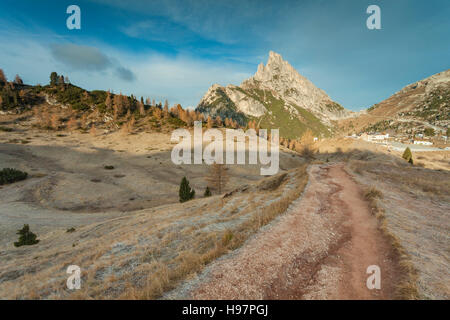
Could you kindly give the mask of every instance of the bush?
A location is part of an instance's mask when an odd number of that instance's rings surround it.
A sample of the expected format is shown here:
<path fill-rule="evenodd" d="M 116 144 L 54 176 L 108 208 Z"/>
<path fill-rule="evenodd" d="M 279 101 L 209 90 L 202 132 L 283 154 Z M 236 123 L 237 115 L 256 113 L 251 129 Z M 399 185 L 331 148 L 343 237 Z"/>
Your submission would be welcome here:
<path fill-rule="evenodd" d="M 427 136 L 434 136 L 435 134 L 435 130 L 432 128 L 427 128 L 424 130 L 424 134 Z"/>
<path fill-rule="evenodd" d="M 11 132 L 14 130 L 11 128 L 0 126 L 0 131 L 7 132 Z"/>
<path fill-rule="evenodd" d="M 14 182 L 23 180 L 27 178 L 28 174 L 25 172 L 20 171 L 12 168 L 5 168 L 1 170 L 0 171 L 0 185 L 9 184 Z"/>
<path fill-rule="evenodd" d="M 206 197 L 210 197 L 212 195 L 210 190 L 208 186 L 207 185 L 204 195 Z"/>
<path fill-rule="evenodd" d="M 370 201 L 374 199 L 381 198 L 383 198 L 381 191 L 380 191 L 374 187 L 370 187 L 365 193 L 364 196 L 366 200 Z"/>
<path fill-rule="evenodd" d="M 308 146 L 304 146 L 300 151 L 300 156 L 308 160 L 314 159 L 314 150 L 313 150 Z"/>
<path fill-rule="evenodd" d="M 372 214 L 376 215 L 381 212 L 382 212 L 382 208 L 378 207 L 377 199 L 382 199 L 384 194 L 373 186 L 366 190 L 364 194 L 364 198 L 368 201 L 370 209 Z"/>
<path fill-rule="evenodd" d="M 113 170 L 114 168 L 114 166 L 110 165 L 106 165 L 105 164 L 104 169 L 109 170 Z"/>
<path fill-rule="evenodd" d="M 180 184 L 179 195 L 179 201 L 181 202 L 185 202 L 190 200 L 194 198 L 195 196 L 195 190 L 191 189 L 191 188 L 187 179 L 184 176 Z"/>
<path fill-rule="evenodd" d="M 15 247 L 19 247 L 25 245 L 33 245 L 38 243 L 40 241 L 36 239 L 37 236 L 33 233 L 31 232 L 28 224 L 25 224 L 23 228 L 17 231 L 17 234 L 20 235 L 18 241 L 13 243 Z"/>

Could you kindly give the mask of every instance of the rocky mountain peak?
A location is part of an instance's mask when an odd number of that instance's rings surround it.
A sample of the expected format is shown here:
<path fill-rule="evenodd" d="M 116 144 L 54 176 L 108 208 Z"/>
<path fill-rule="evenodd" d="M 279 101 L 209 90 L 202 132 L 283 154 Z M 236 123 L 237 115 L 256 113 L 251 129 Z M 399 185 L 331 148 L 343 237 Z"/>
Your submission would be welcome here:
<path fill-rule="evenodd" d="M 241 84 L 241 88 L 246 89 L 260 89 L 270 91 L 275 97 L 284 101 L 289 105 L 301 107 L 313 113 L 329 125 L 331 120 L 335 120 L 344 117 L 348 117 L 352 113 L 338 105 L 322 90 L 316 87 L 313 83 L 303 76 L 287 61 L 278 53 L 270 51 L 268 60 L 266 65 L 260 64 L 257 71 L 254 76 L 246 80 Z"/>
<path fill-rule="evenodd" d="M 266 65 L 260 63 L 254 76 L 242 82 L 240 86 L 229 85 L 225 87 L 215 85 L 211 87 L 199 103 L 197 109 L 205 115 L 227 117 L 232 117 L 242 122 L 249 118 L 260 118 L 262 125 L 283 127 L 290 125 L 291 129 L 289 135 L 293 137 L 298 136 L 303 132 L 305 127 L 317 124 L 315 128 L 316 132 L 328 133 L 326 126 L 332 127 L 332 121 L 352 115 L 352 113 L 333 101 L 324 91 L 318 88 L 310 81 L 301 75 L 278 53 L 270 51 Z"/>
<path fill-rule="evenodd" d="M 291 79 L 298 78 L 299 74 L 288 62 L 284 60 L 280 54 L 270 51 L 268 60 L 266 66 L 262 62 L 258 67 L 256 74 L 251 78 L 258 81 L 267 81 L 277 79 L 281 77 L 285 77 Z"/>

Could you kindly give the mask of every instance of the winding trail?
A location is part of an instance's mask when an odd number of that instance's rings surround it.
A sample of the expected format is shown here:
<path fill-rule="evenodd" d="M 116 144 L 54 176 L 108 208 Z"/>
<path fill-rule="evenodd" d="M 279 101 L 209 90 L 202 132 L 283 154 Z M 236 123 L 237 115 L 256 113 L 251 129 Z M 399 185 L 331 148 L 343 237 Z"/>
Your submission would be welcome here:
<path fill-rule="evenodd" d="M 211 264 L 199 278 L 196 284 L 192 284 L 187 294 L 188 298 L 197 299 L 392 299 L 397 270 L 390 245 L 377 228 L 377 220 L 371 213 L 359 187 L 345 171 L 342 163 L 331 165 L 312 165 L 309 169 L 309 182 L 303 196 L 292 203 L 288 212 L 264 228 L 237 251 Z M 378 265 L 381 270 L 381 289 L 369 290 L 366 285 L 367 277 L 366 270 L 369 265 Z"/>

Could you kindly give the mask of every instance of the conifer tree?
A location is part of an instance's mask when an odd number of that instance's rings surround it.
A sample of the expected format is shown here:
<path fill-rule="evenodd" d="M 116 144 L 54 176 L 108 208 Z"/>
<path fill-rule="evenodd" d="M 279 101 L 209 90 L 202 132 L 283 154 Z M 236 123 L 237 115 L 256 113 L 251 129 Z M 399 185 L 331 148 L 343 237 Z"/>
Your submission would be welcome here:
<path fill-rule="evenodd" d="M 142 97 L 141 100 L 138 104 L 139 109 L 139 113 L 141 116 L 145 116 L 146 112 L 145 113 L 145 108 Z"/>
<path fill-rule="evenodd" d="M 52 72 L 50 75 L 50 85 L 52 86 L 56 86 L 58 82 L 58 74 L 56 72 Z"/>
<path fill-rule="evenodd" d="M 113 103 L 111 98 L 111 94 L 109 90 L 107 93 L 107 94 L 105 102 L 105 107 L 106 105 L 107 110 L 111 110 L 112 108 Z"/>
<path fill-rule="evenodd" d="M 19 85 L 23 85 L 23 81 L 19 75 L 17 74 L 15 77 L 14 83 Z"/>
<path fill-rule="evenodd" d="M 208 115 L 207 122 L 207 128 L 210 129 L 212 128 L 214 123 L 211 117 L 209 116 Z"/>
<path fill-rule="evenodd" d="M 402 158 L 409 162 L 410 163 L 412 163 L 412 153 L 409 147 L 407 147 L 404 152 L 402 156 Z"/>
<path fill-rule="evenodd" d="M 15 233 L 19 235 L 19 239 L 17 242 L 13 242 L 15 247 L 19 247 L 25 245 L 32 245 L 36 244 L 40 241 L 36 239 L 38 237 L 33 233 L 31 232 L 28 224 L 25 224 L 23 228 L 17 231 L 17 233 Z"/>
<path fill-rule="evenodd" d="M 7 83 L 7 79 L 2 69 L 0 69 L 0 85 L 5 85 Z"/>
<path fill-rule="evenodd" d="M 191 189 L 189 182 L 186 178 L 187 177 L 183 177 L 183 179 L 181 180 L 179 192 L 179 201 L 183 203 L 192 199 L 195 197 L 195 190 Z"/>
<path fill-rule="evenodd" d="M 220 116 L 218 115 L 215 120 L 217 126 L 220 127 L 222 126 L 222 120 Z"/>
<path fill-rule="evenodd" d="M 58 78 L 58 82 L 57 80 L 58 85 L 64 85 L 65 83 L 64 76 L 62 75 L 61 74 Z"/>
<path fill-rule="evenodd" d="M 205 197 L 210 197 L 212 195 L 210 190 L 208 186 L 207 186 L 205 191 L 204 194 Z"/>

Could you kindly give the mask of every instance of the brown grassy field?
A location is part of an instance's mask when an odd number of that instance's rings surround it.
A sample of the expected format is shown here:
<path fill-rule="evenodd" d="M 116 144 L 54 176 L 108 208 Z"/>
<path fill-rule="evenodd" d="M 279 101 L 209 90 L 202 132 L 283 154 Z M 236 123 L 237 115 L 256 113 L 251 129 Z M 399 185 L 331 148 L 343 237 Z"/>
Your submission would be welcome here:
<path fill-rule="evenodd" d="M 26 123 L 14 124 L 8 123 L 13 131 L 0 131 L 0 159 L 2 167 L 13 167 L 30 173 L 28 180 L 0 187 L 0 242 L 2 246 L 0 253 L 0 297 L 17 299 L 28 298 L 93 298 L 97 299 L 118 298 L 137 299 L 156 298 L 182 280 L 197 272 L 214 259 L 241 245 L 248 237 L 279 214 L 283 213 L 291 202 L 300 195 L 307 181 L 304 160 L 287 150 L 280 154 L 280 175 L 264 180 L 259 171 L 259 165 L 236 165 L 228 167 L 229 181 L 223 193 L 207 198 L 203 197 L 209 165 L 174 165 L 170 158 L 172 144 L 168 133 L 144 131 L 136 134 L 110 133 L 97 128 L 94 135 L 80 132 L 48 131 L 33 129 Z M 41 242 L 34 246 L 15 248 L 12 243 L 17 240 L 16 231 L 28 223 Z M 72 264 L 79 265 L 82 270 L 82 289 L 74 293 L 66 289 L 66 267 Z M 196 199 L 181 205 L 178 201 L 178 189 L 182 176 L 188 177 L 191 185 L 197 192 Z"/>
<path fill-rule="evenodd" d="M 331 139 L 319 142 L 314 147 L 315 153 L 308 161 L 296 153 L 285 149 L 280 154 L 280 174 L 266 179 L 260 176 L 259 166 L 239 165 L 228 166 L 230 179 L 223 194 L 203 197 L 209 167 L 205 165 L 174 165 L 169 158 L 172 146 L 169 133 L 141 130 L 135 133 L 110 132 L 98 127 L 94 132 L 41 130 L 33 128 L 31 119 L 18 121 L 12 117 L 0 121 L 1 126 L 13 130 L 0 130 L 0 167 L 13 167 L 29 173 L 29 179 L 0 187 L 0 299 L 115 299 L 152 299 L 162 297 L 185 280 L 192 279 L 212 262 L 238 248 L 276 217 L 286 212 L 289 205 L 300 197 L 308 181 L 307 168 L 310 164 L 344 163 L 346 170 L 361 187 L 363 197 L 379 221 L 379 227 L 396 251 L 403 271 L 397 290 L 400 298 L 449 299 L 448 252 L 450 186 L 448 152 L 413 154 L 416 165 L 412 166 L 403 160 L 399 152 L 390 152 L 375 145 L 351 139 Z M 40 241 L 37 245 L 15 248 L 12 243 L 17 240 L 16 231 L 28 223 Z M 74 263 L 82 269 L 82 289 L 74 292 L 66 289 L 66 268 Z M 196 199 L 185 203 L 178 203 L 178 187 L 184 175 L 197 192 Z"/>

